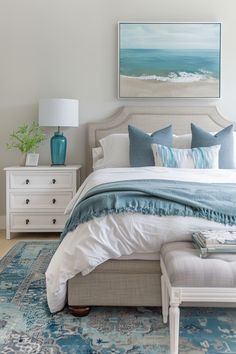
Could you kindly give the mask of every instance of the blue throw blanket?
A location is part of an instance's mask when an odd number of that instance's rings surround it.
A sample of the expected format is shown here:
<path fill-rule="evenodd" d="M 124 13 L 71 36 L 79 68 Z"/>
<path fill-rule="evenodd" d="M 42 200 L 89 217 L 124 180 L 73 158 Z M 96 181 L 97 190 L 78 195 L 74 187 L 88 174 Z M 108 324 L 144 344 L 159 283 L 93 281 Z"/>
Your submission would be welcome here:
<path fill-rule="evenodd" d="M 218 183 L 209 183 L 186 182 L 167 180 L 152 180 L 136 180 L 122 181 L 103 184 L 93 188 L 81 199 L 74 209 L 72 214 L 66 224 L 61 236 L 63 238 L 68 232 L 73 230 L 80 224 L 88 221 L 94 218 L 114 213 L 120 213 L 129 212 L 163 216 L 177 215 L 184 216 L 199 217 L 225 224 L 236 225 L 236 184 Z"/>

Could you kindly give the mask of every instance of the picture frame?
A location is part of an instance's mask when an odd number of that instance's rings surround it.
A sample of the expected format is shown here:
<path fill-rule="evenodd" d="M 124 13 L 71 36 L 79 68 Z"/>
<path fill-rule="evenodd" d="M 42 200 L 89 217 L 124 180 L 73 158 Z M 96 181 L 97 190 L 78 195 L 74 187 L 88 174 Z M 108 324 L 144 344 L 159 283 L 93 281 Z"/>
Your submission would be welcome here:
<path fill-rule="evenodd" d="M 134 22 L 120 21 L 118 24 L 118 99 L 175 98 L 180 98 L 184 99 L 189 98 L 219 99 L 221 96 L 221 48 L 222 26 L 220 22 Z"/>
<path fill-rule="evenodd" d="M 25 166 L 38 166 L 39 156 L 39 154 L 37 153 L 27 153 L 26 157 Z"/>

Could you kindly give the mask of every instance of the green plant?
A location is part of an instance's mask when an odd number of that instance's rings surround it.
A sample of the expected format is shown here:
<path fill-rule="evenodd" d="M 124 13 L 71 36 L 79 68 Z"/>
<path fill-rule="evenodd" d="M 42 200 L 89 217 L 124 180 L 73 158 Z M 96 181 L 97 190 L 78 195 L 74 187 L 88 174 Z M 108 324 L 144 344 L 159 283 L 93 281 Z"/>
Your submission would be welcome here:
<path fill-rule="evenodd" d="M 42 128 L 35 122 L 34 121 L 31 125 L 25 124 L 19 127 L 17 131 L 13 131 L 13 132 L 10 136 L 10 140 L 7 144 L 7 149 L 11 149 L 15 148 L 19 150 L 23 153 L 35 152 L 35 151 L 38 147 L 46 138 L 45 134 L 43 132 Z"/>

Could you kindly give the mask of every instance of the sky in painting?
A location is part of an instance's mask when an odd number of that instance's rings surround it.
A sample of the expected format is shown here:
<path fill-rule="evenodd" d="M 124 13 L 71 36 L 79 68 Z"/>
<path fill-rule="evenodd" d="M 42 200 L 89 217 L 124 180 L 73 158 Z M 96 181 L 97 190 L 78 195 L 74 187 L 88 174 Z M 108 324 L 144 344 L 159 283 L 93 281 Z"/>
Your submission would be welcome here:
<path fill-rule="evenodd" d="M 196 24 L 188 23 L 156 24 L 142 23 L 120 23 L 120 47 L 123 48 L 156 49 L 219 49 L 220 44 L 219 40 L 220 36 L 220 24 L 208 23 L 205 24 L 201 23 Z"/>

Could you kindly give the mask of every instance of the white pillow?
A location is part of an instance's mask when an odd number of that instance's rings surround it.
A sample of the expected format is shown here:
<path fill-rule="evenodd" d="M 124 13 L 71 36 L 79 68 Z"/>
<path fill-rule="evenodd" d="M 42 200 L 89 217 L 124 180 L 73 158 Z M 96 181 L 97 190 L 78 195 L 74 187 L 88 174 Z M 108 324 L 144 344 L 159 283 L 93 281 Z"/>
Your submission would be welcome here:
<path fill-rule="evenodd" d="M 103 156 L 97 161 L 94 167 L 94 169 L 104 168 L 109 167 L 128 167 L 130 166 L 129 159 L 129 141 L 128 134 L 111 134 L 104 138 L 99 141 L 103 152 Z"/>
<path fill-rule="evenodd" d="M 188 149 L 180 149 L 172 148 L 162 145 L 156 144 L 152 144 L 152 148 L 155 162 L 155 166 L 159 166 L 173 168 L 190 168 L 207 169 L 205 168 L 214 169 L 219 169 L 219 157 L 220 145 L 216 145 L 208 147 L 203 147 Z"/>
<path fill-rule="evenodd" d="M 192 134 L 175 135 L 174 133 L 173 138 L 173 146 L 174 148 L 183 149 L 189 149 L 191 148 Z"/>
<path fill-rule="evenodd" d="M 102 147 L 98 147 L 96 148 L 92 148 L 92 164 L 93 170 L 99 169 L 99 159 L 100 161 L 103 157 L 103 151 Z"/>

